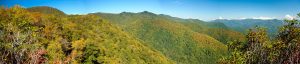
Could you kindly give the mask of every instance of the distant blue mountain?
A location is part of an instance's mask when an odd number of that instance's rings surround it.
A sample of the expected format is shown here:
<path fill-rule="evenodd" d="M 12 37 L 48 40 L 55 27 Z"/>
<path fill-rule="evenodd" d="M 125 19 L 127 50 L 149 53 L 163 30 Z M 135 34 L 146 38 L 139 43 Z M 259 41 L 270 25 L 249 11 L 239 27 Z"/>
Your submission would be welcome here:
<path fill-rule="evenodd" d="M 234 30 L 241 32 L 245 34 L 247 33 L 248 29 L 253 28 L 256 26 L 263 27 L 267 28 L 267 30 L 270 36 L 274 36 L 277 32 L 280 26 L 281 26 L 285 23 L 284 22 L 283 20 L 273 19 L 268 20 L 256 19 L 237 19 L 233 20 L 223 19 L 216 19 L 218 20 L 214 20 L 210 22 L 219 22 L 223 23 L 227 26 L 233 29 Z"/>

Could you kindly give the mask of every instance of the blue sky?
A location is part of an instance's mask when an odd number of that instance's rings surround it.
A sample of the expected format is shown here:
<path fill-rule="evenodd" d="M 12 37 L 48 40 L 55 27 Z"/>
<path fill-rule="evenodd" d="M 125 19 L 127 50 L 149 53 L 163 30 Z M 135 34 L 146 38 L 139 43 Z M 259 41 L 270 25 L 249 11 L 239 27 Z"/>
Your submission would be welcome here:
<path fill-rule="evenodd" d="M 262 19 L 266 19 L 273 18 L 282 19 L 286 17 L 292 16 L 296 16 L 296 14 L 300 12 L 300 0 L 0 0 L 0 5 L 7 6 L 5 7 L 10 7 L 16 4 L 18 4 L 24 7 L 43 6 L 48 6 L 56 8 L 61 10 L 68 14 L 83 14 L 95 12 L 118 13 L 126 11 L 127 12 L 136 12 L 149 11 L 158 14 L 165 14 L 170 15 L 175 17 L 186 18 L 191 18 L 205 20 L 211 20 L 220 18 L 229 19 L 255 18 Z"/>

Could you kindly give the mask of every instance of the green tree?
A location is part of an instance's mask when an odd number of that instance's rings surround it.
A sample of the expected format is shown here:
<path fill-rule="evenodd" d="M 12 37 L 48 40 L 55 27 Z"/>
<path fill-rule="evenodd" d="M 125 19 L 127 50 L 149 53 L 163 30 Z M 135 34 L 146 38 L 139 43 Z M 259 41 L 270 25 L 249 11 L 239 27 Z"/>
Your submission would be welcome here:
<path fill-rule="evenodd" d="M 285 20 L 286 24 L 287 25 L 282 26 L 280 31 L 275 39 L 271 40 L 268 38 L 265 30 L 260 28 L 252 29 L 250 29 L 250 30 L 246 37 L 248 39 L 247 40 L 244 44 L 240 42 L 232 42 L 228 44 L 229 48 L 231 51 L 231 55 L 220 60 L 220 63 L 239 64 L 281 64 L 300 63 L 300 25 L 298 20 L 297 19 L 294 19 L 290 20 Z M 300 17 L 300 14 L 298 14 L 299 15 Z"/>
<path fill-rule="evenodd" d="M 273 59 L 276 60 L 276 63 L 298 63 L 300 62 L 299 58 L 300 60 L 300 36 L 299 38 L 300 34 L 300 25 L 298 20 L 296 19 L 292 19 L 294 20 L 285 20 L 287 23 L 287 25 L 283 26 L 279 32 L 279 34 L 277 38 L 278 42 L 277 40 L 277 44 L 276 46 L 279 51 L 278 53 L 277 51 L 278 56 L 277 56 L 278 58 Z"/>

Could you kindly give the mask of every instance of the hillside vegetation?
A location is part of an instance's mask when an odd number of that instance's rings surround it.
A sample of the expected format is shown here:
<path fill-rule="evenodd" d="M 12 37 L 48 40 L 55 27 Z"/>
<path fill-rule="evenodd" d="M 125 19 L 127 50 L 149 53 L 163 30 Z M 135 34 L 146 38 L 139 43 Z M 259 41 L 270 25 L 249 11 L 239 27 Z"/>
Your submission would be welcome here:
<path fill-rule="evenodd" d="M 23 64 L 38 64 L 42 63 L 51 64 L 107 64 L 216 64 L 218 60 L 230 55 L 226 44 L 235 41 L 243 42 L 246 40 L 242 33 L 235 31 L 221 22 L 206 22 L 195 19 L 183 19 L 161 14 L 156 14 L 146 11 L 138 13 L 124 12 L 119 14 L 103 13 L 92 13 L 84 15 L 69 15 L 55 8 L 44 6 L 25 8 L 17 5 L 13 7 L 9 8 L 0 7 L 0 12 L 0 63 Z"/>
<path fill-rule="evenodd" d="M 219 37 L 218 39 L 222 40 L 224 42 L 228 39 L 231 39 L 226 37 L 232 35 L 233 34 L 229 34 L 230 30 L 224 29 L 224 31 L 229 31 L 223 33 L 215 31 L 216 33 L 209 32 L 209 30 L 214 30 L 226 28 L 226 26 L 222 27 L 215 27 L 219 25 L 214 25 L 214 23 L 208 23 L 201 21 L 189 22 L 189 20 L 175 18 L 163 15 L 159 15 L 146 11 L 138 13 L 136 13 L 124 12 L 119 14 L 99 13 L 94 13 L 92 14 L 97 15 L 107 19 L 115 24 L 116 24 L 122 28 L 127 32 L 146 42 L 144 44 L 155 49 L 156 49 L 161 52 L 167 57 L 177 62 L 177 63 L 181 63 L 188 64 L 188 63 L 195 64 L 202 64 L 200 63 L 209 64 L 214 63 L 222 56 L 227 55 L 227 50 L 225 45 L 215 38 L 216 37 Z M 237 35 L 241 35 L 240 33 L 236 32 Z M 210 36 L 212 35 L 216 36 L 212 37 Z M 233 40 L 236 38 L 232 39 Z"/>
<path fill-rule="evenodd" d="M 114 25 L 98 16 L 92 15 L 77 15 L 59 16 L 55 14 L 50 14 L 47 12 L 31 12 L 19 6 L 15 6 L 11 8 L 1 8 L 0 11 L 0 38 L 0 63 L 9 63 L 16 64 L 39 63 L 55 64 L 68 63 L 91 63 L 95 64 L 100 63 L 106 63 L 113 64 L 117 63 L 126 64 L 173 64 L 174 62 L 166 57 L 158 51 L 150 48 L 142 44 L 142 41 L 136 38 L 131 36 Z"/>

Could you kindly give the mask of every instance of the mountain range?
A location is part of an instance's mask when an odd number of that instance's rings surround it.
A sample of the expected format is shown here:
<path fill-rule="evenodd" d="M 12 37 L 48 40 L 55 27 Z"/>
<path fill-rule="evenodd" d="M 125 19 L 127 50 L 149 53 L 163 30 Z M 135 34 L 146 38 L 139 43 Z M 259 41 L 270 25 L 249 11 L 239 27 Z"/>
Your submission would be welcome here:
<path fill-rule="evenodd" d="M 210 22 L 219 22 L 223 23 L 227 26 L 231 28 L 236 31 L 246 34 L 249 28 L 250 29 L 256 27 L 261 27 L 266 28 L 266 29 L 269 34 L 269 36 L 276 37 L 273 35 L 277 35 L 276 34 L 280 28 L 278 28 L 284 25 L 284 21 L 283 20 L 273 19 L 263 20 L 265 19 L 240 19 L 236 20 L 232 19 L 233 20 L 223 19 L 216 19 L 218 20 L 213 20 Z"/>
<path fill-rule="evenodd" d="M 273 32 L 279 30 L 276 28 L 284 23 L 280 20 L 260 20 L 256 19 L 234 20 L 222 20 L 204 21 L 196 19 L 184 19 L 162 14 L 157 14 L 147 11 L 140 12 L 138 13 L 124 12 L 116 14 L 108 13 L 91 13 L 84 15 L 73 15 L 67 14 L 55 8 L 44 6 L 27 8 L 23 8 L 19 6 L 14 6 L 13 8 L 1 9 L 0 13 L 8 13 L 1 15 L 1 32 L 1 37 L 8 37 L 0 39 L 1 42 L 7 42 L 1 44 L 0 48 L 5 50 L 0 53 L 4 55 L 20 57 L 19 61 L 30 62 L 26 60 L 31 58 L 31 61 L 43 61 L 50 64 L 55 63 L 107 63 L 142 64 L 215 64 L 221 58 L 229 55 L 226 44 L 231 41 L 245 41 L 246 39 L 244 36 L 247 30 L 256 26 L 261 26 L 269 28 L 269 32 Z M 2 62 L 13 62 L 14 58 L 4 56 L 0 56 L 2 58 L 9 59 Z M 39 56 L 32 57 L 32 55 L 37 53 L 41 54 Z M 10 45 L 18 45 L 11 47 L 6 47 Z M 39 51 L 46 51 L 42 53 Z M 46 60 L 39 60 L 41 59 L 48 59 Z"/>

